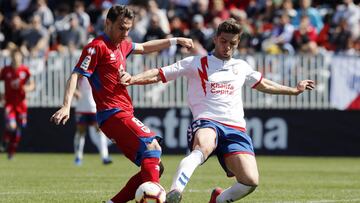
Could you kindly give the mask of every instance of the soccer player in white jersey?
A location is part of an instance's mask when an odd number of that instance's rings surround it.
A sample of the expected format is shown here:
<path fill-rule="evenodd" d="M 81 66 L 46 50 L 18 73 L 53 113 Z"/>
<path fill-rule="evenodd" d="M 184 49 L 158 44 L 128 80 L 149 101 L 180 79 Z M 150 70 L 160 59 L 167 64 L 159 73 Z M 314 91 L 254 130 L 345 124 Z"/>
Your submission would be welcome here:
<path fill-rule="evenodd" d="M 109 156 L 108 149 L 108 140 L 99 128 L 97 124 L 96 117 L 96 106 L 91 90 L 91 86 L 86 78 L 80 78 L 78 82 L 77 89 L 75 95 L 78 99 L 77 104 L 75 109 L 76 117 L 76 133 L 74 139 L 75 165 L 81 165 L 82 163 L 84 146 L 85 142 L 85 137 L 88 131 L 90 138 L 93 143 L 97 148 L 100 154 L 102 161 L 104 165 L 113 163 Z"/>
<path fill-rule="evenodd" d="M 216 154 L 220 163 L 229 178 L 235 176 L 236 182 L 227 189 L 215 188 L 211 194 L 210 203 L 224 203 L 237 201 L 254 191 L 259 182 L 258 170 L 251 138 L 246 133 L 242 97 L 242 86 L 246 85 L 264 93 L 290 95 L 297 95 L 306 90 L 313 90 L 315 81 L 307 80 L 300 81 L 295 88 L 281 85 L 262 77 L 261 73 L 256 71 L 245 61 L 231 57 L 238 46 L 241 28 L 234 19 L 228 19 L 220 24 L 214 39 L 215 49 L 212 55 L 206 56 L 190 56 L 171 65 L 158 69 L 152 69 L 131 77 L 128 73 L 120 73 L 121 83 L 125 85 L 154 83 L 159 81 L 166 82 L 184 75 L 188 80 L 188 103 L 194 119 L 189 128 L 188 138 L 191 153 L 180 162 L 172 183 L 170 191 L 167 195 L 167 203 L 181 202 L 182 193 L 191 176 L 196 168 L 207 160 L 211 153 Z"/>

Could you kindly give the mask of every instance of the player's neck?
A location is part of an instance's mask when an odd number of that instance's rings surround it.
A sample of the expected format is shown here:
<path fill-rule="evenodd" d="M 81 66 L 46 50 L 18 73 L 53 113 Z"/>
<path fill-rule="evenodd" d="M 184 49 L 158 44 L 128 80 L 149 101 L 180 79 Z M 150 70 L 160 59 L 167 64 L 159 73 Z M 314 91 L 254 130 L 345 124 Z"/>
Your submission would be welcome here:
<path fill-rule="evenodd" d="M 120 42 L 117 41 L 113 39 L 109 33 L 105 31 L 104 34 L 105 38 L 111 42 L 114 46 L 117 46 Z"/>
<path fill-rule="evenodd" d="M 215 52 L 214 51 L 213 56 L 220 60 L 224 61 L 228 61 L 232 58 L 230 57 L 224 57 L 219 54 Z"/>

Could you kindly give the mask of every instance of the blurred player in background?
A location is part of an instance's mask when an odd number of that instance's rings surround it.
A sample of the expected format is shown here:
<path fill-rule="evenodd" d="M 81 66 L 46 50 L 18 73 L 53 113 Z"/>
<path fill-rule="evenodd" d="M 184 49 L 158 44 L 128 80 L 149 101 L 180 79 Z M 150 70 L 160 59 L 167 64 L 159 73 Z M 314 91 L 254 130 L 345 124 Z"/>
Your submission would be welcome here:
<path fill-rule="evenodd" d="M 105 134 L 109 138 L 116 144 L 126 157 L 138 166 L 141 166 L 141 170 L 130 179 L 122 190 L 110 200 L 107 202 L 123 203 L 134 199 L 136 190 L 141 183 L 148 181 L 159 182 L 159 176 L 162 172 L 162 164 L 160 163 L 161 149 L 154 132 L 153 132 L 133 115 L 133 108 L 131 99 L 125 86 L 120 84 L 119 72 L 126 71 L 126 59 L 129 54 L 143 54 L 157 51 L 168 48 L 172 45 L 179 44 L 189 48 L 193 46 L 192 40 L 185 38 L 175 38 L 155 40 L 142 43 L 132 43 L 127 40 L 129 31 L 133 24 L 134 16 L 134 12 L 125 6 L 115 5 L 109 9 L 106 20 L 104 34 L 96 38 L 84 48 L 78 63 L 75 67 L 73 72 L 68 80 L 65 92 L 63 106 L 49 119 L 57 124 L 65 124 L 69 118 L 72 97 L 75 91 L 77 82 L 79 77 L 83 76 L 87 77 L 90 83 L 97 110 L 97 120 L 101 129 Z"/>
<path fill-rule="evenodd" d="M 103 164 L 107 165 L 113 163 L 109 156 L 108 149 L 108 140 L 99 128 L 96 121 L 96 105 L 92 95 L 91 88 L 90 84 L 86 78 L 79 78 L 77 88 L 77 90 L 74 95 L 78 99 L 75 110 L 77 127 L 76 128 L 76 133 L 74 139 L 75 165 L 81 165 L 82 163 L 84 146 L 85 144 L 85 137 L 88 131 L 90 138 L 93 143 L 97 148 L 101 156 Z"/>
<path fill-rule="evenodd" d="M 2 141 L 4 150 L 7 150 L 7 155 L 9 160 L 13 158 L 22 135 L 22 129 L 26 126 L 27 122 L 27 114 L 26 93 L 35 90 L 35 85 L 34 81 L 30 77 L 30 72 L 28 67 L 22 64 L 23 56 L 19 49 L 13 48 L 11 51 L 11 66 L 6 66 L 0 70 L 0 80 L 3 80 L 5 84 L 5 103 L 4 107 L 5 111 L 5 130 Z"/>
<path fill-rule="evenodd" d="M 246 133 L 242 97 L 242 88 L 244 84 L 264 93 L 291 95 L 298 95 L 307 89 L 311 91 L 314 87 L 314 82 L 310 80 L 301 80 L 295 88 L 284 86 L 263 78 L 261 73 L 253 70 L 248 63 L 242 60 L 231 58 L 239 43 L 241 28 L 234 19 L 228 19 L 220 24 L 214 39 L 215 49 L 213 55 L 205 56 L 194 56 L 188 57 L 174 64 L 158 69 L 152 69 L 131 77 L 126 73 L 121 73 L 121 83 L 125 85 L 138 84 L 148 84 L 160 81 L 165 82 L 184 76 L 188 78 L 188 103 L 194 119 L 189 128 L 188 137 L 191 153 L 180 162 L 172 183 L 171 189 L 167 196 L 167 203 L 177 203 L 181 201 L 183 191 L 191 176 L 197 167 L 205 162 L 212 153 L 216 154 L 220 163 L 228 177 L 236 176 L 236 183 L 225 190 L 218 188 L 214 189 L 211 195 L 210 203 L 222 203 L 233 202 L 242 198 L 254 191 L 258 184 L 259 179 L 258 170 L 251 138 Z"/>

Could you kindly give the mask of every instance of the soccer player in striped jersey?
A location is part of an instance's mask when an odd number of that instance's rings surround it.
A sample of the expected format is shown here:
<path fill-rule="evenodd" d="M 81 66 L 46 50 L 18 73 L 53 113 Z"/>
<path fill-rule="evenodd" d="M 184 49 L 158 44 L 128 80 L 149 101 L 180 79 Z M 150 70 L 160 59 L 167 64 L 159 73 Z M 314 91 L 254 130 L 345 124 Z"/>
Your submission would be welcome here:
<path fill-rule="evenodd" d="M 125 85 L 140 84 L 149 84 L 161 81 L 166 82 L 184 76 L 188 78 L 188 103 L 194 119 L 188 130 L 189 147 L 191 152 L 180 163 L 172 183 L 171 189 L 167 196 L 167 203 L 177 203 L 181 201 L 183 191 L 195 169 L 206 161 L 212 153 L 216 154 L 221 165 L 228 177 L 236 177 L 235 183 L 227 189 L 215 188 L 210 197 L 210 203 L 224 203 L 237 201 L 254 191 L 260 181 L 251 137 L 247 135 L 242 100 L 242 89 L 245 85 L 262 92 L 272 94 L 297 95 L 306 90 L 313 90 L 315 81 L 307 80 L 300 81 L 296 87 L 290 87 L 278 84 L 262 77 L 261 73 L 256 71 L 245 61 L 232 58 L 233 54 L 237 47 L 240 39 L 241 27 L 234 19 L 228 19 L 220 24 L 214 39 L 215 48 L 212 55 L 204 56 L 190 56 L 171 65 L 158 69 L 151 69 L 132 77 L 127 73 L 121 73 L 121 83 Z"/>

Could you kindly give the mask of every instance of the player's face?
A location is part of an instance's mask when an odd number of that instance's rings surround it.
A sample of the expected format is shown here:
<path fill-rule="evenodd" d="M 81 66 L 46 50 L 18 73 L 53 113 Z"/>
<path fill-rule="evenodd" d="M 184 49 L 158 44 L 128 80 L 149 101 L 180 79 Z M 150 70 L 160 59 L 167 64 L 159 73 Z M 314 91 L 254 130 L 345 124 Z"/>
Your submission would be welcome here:
<path fill-rule="evenodd" d="M 214 38 L 215 50 L 215 56 L 221 59 L 227 60 L 231 58 L 238 45 L 239 41 L 239 34 L 226 33 L 222 32 L 222 33 Z"/>
<path fill-rule="evenodd" d="M 20 52 L 16 52 L 12 54 L 12 66 L 15 68 L 19 67 L 21 65 L 22 61 L 22 54 Z"/>
<path fill-rule="evenodd" d="M 114 43 L 119 43 L 123 40 L 127 38 L 130 30 L 132 26 L 133 22 L 131 19 L 127 18 L 121 18 L 119 16 L 115 22 L 110 22 L 112 21 L 108 20 L 107 21 L 109 28 L 109 34 Z"/>

